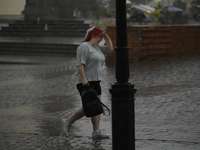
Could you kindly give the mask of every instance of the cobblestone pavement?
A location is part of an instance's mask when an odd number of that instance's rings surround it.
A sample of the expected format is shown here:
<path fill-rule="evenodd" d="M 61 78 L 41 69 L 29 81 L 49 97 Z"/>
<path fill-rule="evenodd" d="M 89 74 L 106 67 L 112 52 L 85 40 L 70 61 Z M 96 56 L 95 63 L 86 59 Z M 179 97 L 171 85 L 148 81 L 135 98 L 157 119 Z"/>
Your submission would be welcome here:
<path fill-rule="evenodd" d="M 71 136 L 67 138 L 62 137 L 61 119 L 69 117 L 75 110 L 81 106 L 80 98 L 75 86 L 76 74 L 75 58 L 27 56 L 0 56 L 0 62 L 5 62 L 0 64 L 0 144 L 2 150 L 93 150 L 107 150 L 112 149 L 112 138 L 108 139 L 93 141 L 91 137 L 91 131 L 92 127 L 89 118 L 84 118 L 74 123 L 71 131 Z M 170 56 L 153 60 L 138 62 L 130 64 L 130 82 L 134 83 L 137 90 L 135 103 L 136 141 L 136 150 L 199 150 L 200 148 L 200 89 L 200 54 L 186 54 L 188 55 Z M 111 103 L 109 89 L 115 80 L 115 68 L 111 65 L 105 65 L 103 72 L 103 79 L 101 83 L 103 88 L 102 101 L 111 109 Z M 106 132 L 111 133 L 111 116 L 102 116 L 101 123 L 101 129 Z"/>

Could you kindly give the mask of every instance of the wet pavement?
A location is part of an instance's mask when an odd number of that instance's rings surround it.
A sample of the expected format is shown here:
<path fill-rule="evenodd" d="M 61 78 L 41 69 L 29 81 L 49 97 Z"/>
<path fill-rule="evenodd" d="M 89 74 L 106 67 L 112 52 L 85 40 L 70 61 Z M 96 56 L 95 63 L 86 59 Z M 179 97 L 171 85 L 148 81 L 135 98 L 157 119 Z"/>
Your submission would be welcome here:
<path fill-rule="evenodd" d="M 72 57 L 54 57 L 32 56 L 0 56 L 0 138 L 1 150 L 97 150 L 107 150 L 112 149 L 112 139 L 107 139 L 94 141 L 91 137 L 92 126 L 89 119 L 85 117 L 73 124 L 70 137 L 66 138 L 62 135 L 61 119 L 69 117 L 77 108 L 81 107 L 80 98 L 75 86 L 76 78 L 76 60 Z M 137 90 L 135 104 L 135 122 L 136 126 L 135 130 L 136 146 L 136 150 L 200 150 L 200 66 L 200 53 L 188 54 L 173 56 L 168 56 L 152 60 L 147 60 L 130 64 L 130 82 L 132 82 Z M 102 101 L 111 109 L 111 103 L 109 89 L 115 80 L 115 69 L 113 65 L 105 65 L 103 69 L 102 92 Z M 111 116 L 102 116 L 101 121 L 101 130 L 111 134 Z"/>

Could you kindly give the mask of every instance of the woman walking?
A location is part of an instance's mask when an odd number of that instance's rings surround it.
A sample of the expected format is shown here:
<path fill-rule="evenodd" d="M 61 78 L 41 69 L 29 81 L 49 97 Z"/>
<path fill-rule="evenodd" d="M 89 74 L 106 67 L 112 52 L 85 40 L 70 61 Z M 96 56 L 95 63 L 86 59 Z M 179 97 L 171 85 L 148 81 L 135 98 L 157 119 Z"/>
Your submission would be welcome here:
<path fill-rule="evenodd" d="M 100 83 L 102 79 L 102 67 L 104 63 L 107 53 L 113 51 L 113 46 L 110 37 L 100 29 L 94 27 L 89 29 L 88 29 L 86 34 L 85 39 L 79 46 L 77 49 L 77 66 L 78 70 L 77 75 L 77 88 L 81 96 L 84 86 L 88 85 L 94 88 L 94 89 L 98 95 L 98 96 L 101 101 L 101 88 Z M 80 108 L 74 112 L 74 114 L 67 119 L 62 119 L 63 127 L 63 133 L 67 136 L 69 136 L 69 130 L 72 124 L 76 121 L 81 118 L 85 115 L 84 112 L 83 108 Z M 100 130 L 100 115 L 98 115 L 90 118 L 93 126 L 92 138 L 105 138 L 110 136 L 107 134 L 103 134 Z M 102 40 L 102 38 L 104 38 L 106 42 L 106 46 L 100 46 L 99 44 Z"/>

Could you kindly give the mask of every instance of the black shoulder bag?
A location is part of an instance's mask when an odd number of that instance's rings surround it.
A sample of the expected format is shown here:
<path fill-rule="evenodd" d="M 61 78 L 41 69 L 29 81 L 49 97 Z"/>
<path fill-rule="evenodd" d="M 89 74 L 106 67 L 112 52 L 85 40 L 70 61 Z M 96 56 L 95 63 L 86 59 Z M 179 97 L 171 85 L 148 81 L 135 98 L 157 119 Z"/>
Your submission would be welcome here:
<path fill-rule="evenodd" d="M 98 97 L 98 96 L 95 90 L 90 86 L 85 86 L 87 87 L 84 87 L 82 94 L 82 104 L 84 111 L 86 117 L 93 117 L 95 116 L 104 113 L 102 114 L 106 115 L 103 108 L 104 107 L 108 110 L 109 114 L 106 116 L 110 115 L 110 111 L 108 107 L 102 103 Z"/>

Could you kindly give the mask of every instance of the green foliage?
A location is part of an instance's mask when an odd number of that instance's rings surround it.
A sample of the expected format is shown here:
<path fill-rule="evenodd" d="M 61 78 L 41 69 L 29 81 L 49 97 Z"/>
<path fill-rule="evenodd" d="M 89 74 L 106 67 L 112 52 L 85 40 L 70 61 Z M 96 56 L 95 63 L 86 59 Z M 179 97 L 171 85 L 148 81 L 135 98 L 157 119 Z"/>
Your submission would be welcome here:
<path fill-rule="evenodd" d="M 161 24 L 184 24 L 188 23 L 188 21 L 187 17 L 183 17 L 182 12 L 177 12 L 171 13 L 168 9 L 168 7 L 163 6 L 159 1 L 155 7 L 155 11 L 152 12 L 152 13 L 158 20 Z M 175 1 L 178 2 L 180 1 Z"/>
<path fill-rule="evenodd" d="M 103 10 L 96 10 L 93 12 L 93 16 L 94 15 L 96 20 L 100 20 L 101 17 L 106 15 L 107 14 L 105 10 L 101 9 Z"/>
<path fill-rule="evenodd" d="M 153 11 L 152 13 L 159 21 L 159 19 L 161 15 L 160 11 L 157 9 Z"/>
<path fill-rule="evenodd" d="M 168 24 L 170 22 L 170 18 L 169 17 L 171 13 L 169 11 L 167 6 L 163 6 L 160 2 L 158 2 L 155 7 L 155 11 L 152 12 L 152 13 L 158 20 L 161 24 Z"/>
<path fill-rule="evenodd" d="M 175 13 L 171 16 L 172 24 L 185 24 L 189 22 L 188 17 L 185 15 L 184 17 L 183 14 L 181 12 L 177 12 Z M 185 3 L 180 0 L 175 0 L 173 5 L 176 7 L 177 7 L 183 10 L 186 10 L 186 3 Z"/>

